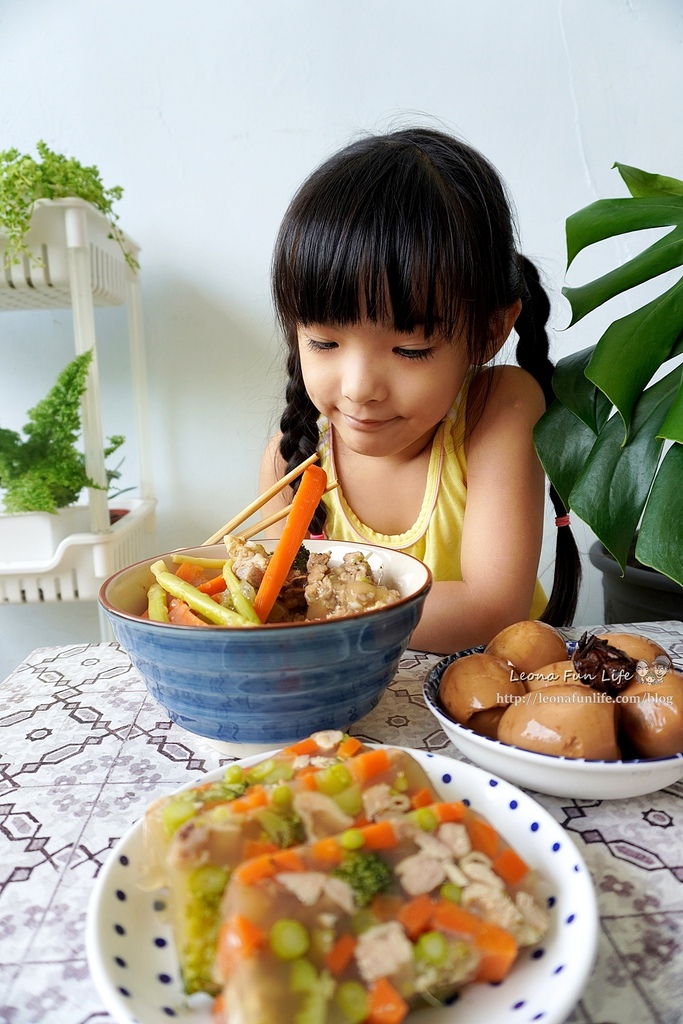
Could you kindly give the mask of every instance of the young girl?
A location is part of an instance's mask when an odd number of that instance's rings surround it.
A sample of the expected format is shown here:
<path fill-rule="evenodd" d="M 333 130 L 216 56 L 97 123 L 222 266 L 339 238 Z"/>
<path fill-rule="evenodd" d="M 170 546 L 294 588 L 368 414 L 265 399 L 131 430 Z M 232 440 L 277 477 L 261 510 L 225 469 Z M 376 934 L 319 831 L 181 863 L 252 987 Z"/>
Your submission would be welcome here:
<path fill-rule="evenodd" d="M 323 467 L 340 486 L 324 498 L 311 525 L 312 534 L 397 548 L 419 557 L 431 568 L 435 580 L 410 646 L 444 654 L 485 642 L 506 625 L 530 616 L 560 625 L 570 623 L 577 601 L 579 561 L 565 510 L 553 489 L 558 537 L 555 582 L 548 602 L 537 580 L 543 526 L 544 475 L 533 446 L 533 427 L 553 397 L 546 325 L 550 306 L 534 266 L 518 252 L 510 208 L 497 171 L 474 149 L 441 132 L 416 128 L 360 139 L 327 161 L 299 188 L 282 222 L 274 253 L 273 285 L 276 310 L 288 344 L 286 407 L 262 460 L 260 486 L 263 490 L 317 450 Z M 489 365 L 515 327 L 517 365 Z M 263 509 L 264 516 L 292 500 L 288 489 Z"/>

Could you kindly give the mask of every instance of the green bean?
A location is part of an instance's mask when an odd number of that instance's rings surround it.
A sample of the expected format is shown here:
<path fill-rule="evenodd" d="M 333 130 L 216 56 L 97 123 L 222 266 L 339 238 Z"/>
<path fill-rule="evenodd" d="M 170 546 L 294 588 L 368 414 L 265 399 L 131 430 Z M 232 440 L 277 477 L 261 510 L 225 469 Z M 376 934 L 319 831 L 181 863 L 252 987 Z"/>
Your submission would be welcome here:
<path fill-rule="evenodd" d="M 241 590 L 238 579 L 232 570 L 232 561 L 226 561 L 223 567 L 222 572 L 232 599 L 236 612 L 241 615 L 246 619 L 256 624 L 261 625 L 260 620 L 251 603 Z"/>
<path fill-rule="evenodd" d="M 187 563 L 201 567 L 221 570 L 225 562 L 223 558 L 219 559 L 185 555 L 173 554 L 170 559 L 176 564 Z"/>
<path fill-rule="evenodd" d="M 150 621 L 161 622 L 168 622 L 169 618 L 167 604 L 166 592 L 158 583 L 154 583 L 150 587 L 147 594 L 148 600 L 148 613 Z"/>
<path fill-rule="evenodd" d="M 248 626 L 252 624 L 236 613 L 220 605 L 210 597 L 169 571 L 163 560 L 158 560 L 149 567 L 161 587 L 173 596 L 185 601 L 192 610 L 201 614 L 211 622 L 217 625 L 239 627 Z"/>

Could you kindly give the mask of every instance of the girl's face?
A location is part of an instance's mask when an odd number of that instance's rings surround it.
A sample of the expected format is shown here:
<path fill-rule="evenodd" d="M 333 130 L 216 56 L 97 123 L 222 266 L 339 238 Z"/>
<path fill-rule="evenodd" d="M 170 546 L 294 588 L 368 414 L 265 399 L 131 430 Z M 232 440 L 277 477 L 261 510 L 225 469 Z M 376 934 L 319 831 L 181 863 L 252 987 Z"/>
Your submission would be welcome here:
<path fill-rule="evenodd" d="M 316 324 L 298 328 L 299 351 L 304 382 L 313 404 L 333 425 L 344 445 L 354 453 L 375 457 L 414 457 L 430 442 L 438 425 L 451 407 L 469 368 L 465 344 L 432 335 L 426 339 L 421 329 L 406 335 L 367 320 L 354 325 L 341 327 Z"/>

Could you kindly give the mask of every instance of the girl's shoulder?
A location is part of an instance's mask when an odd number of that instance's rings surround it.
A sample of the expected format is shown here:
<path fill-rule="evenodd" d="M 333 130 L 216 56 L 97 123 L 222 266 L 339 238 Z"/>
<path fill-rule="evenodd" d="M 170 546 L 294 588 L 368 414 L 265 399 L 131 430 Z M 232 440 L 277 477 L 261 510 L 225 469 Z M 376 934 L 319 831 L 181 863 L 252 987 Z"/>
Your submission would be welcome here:
<path fill-rule="evenodd" d="M 475 374 L 470 384 L 467 397 L 468 417 L 474 412 L 482 416 L 488 416 L 507 407 L 514 406 L 521 410 L 528 409 L 530 415 L 540 416 L 545 410 L 545 399 L 540 385 L 530 373 L 516 365 L 505 364 L 491 367 L 485 367 Z"/>
<path fill-rule="evenodd" d="M 541 387 L 531 374 L 516 365 L 506 365 L 482 368 L 473 378 L 468 391 L 466 416 L 467 434 L 471 442 L 475 437 L 499 430 L 503 431 L 516 430 L 530 432 L 547 407 Z"/>

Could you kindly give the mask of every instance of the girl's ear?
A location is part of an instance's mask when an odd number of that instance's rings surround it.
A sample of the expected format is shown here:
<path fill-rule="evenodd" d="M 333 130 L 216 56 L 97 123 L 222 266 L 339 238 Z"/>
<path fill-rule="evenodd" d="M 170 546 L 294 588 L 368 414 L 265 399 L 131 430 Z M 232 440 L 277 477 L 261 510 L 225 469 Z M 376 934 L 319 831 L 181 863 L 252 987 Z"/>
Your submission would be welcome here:
<path fill-rule="evenodd" d="M 490 336 L 486 362 L 492 359 L 501 349 L 509 336 L 522 309 L 521 299 L 517 299 L 514 303 L 495 313 L 490 320 Z"/>

